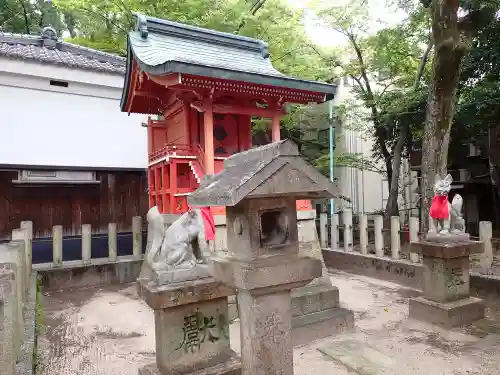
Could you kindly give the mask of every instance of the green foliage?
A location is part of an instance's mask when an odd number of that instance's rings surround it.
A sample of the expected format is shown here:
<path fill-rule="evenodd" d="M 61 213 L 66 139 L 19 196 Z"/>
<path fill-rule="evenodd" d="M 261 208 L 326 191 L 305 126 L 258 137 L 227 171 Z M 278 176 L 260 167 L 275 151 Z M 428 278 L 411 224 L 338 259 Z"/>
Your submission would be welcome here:
<path fill-rule="evenodd" d="M 462 130 L 461 134 L 466 138 L 477 137 L 487 133 L 489 127 L 497 125 L 500 114 L 500 108 L 498 104 L 500 100 L 500 20 L 495 20 L 486 28 L 480 31 L 472 41 L 470 51 L 463 61 L 459 87 L 459 99 L 457 105 L 457 112 L 455 120 Z"/>
<path fill-rule="evenodd" d="M 350 167 L 361 170 L 376 172 L 381 174 L 385 174 L 385 170 L 381 168 L 379 164 L 372 159 L 368 159 L 359 153 L 344 153 L 340 155 L 334 155 L 334 165 L 341 167 Z M 329 164 L 330 160 L 328 154 L 324 154 L 319 157 L 315 159 L 314 164 L 317 169 L 324 174 L 327 175 L 329 174 Z"/>
<path fill-rule="evenodd" d="M 79 31 L 71 40 L 79 44 L 113 53 L 124 55 L 127 33 L 133 26 L 133 11 L 160 18 L 231 33 L 262 39 L 268 42 L 272 61 L 275 66 L 284 73 L 311 79 L 320 79 L 325 77 L 329 67 L 312 51 L 302 23 L 303 13 L 290 8 L 285 0 L 267 0 L 255 15 L 250 12 L 250 2 L 246 0 L 162 0 L 158 1 L 144 0 L 109 0 L 97 2 L 93 0 L 54 0 L 60 10 L 64 13 L 64 19 Z"/>
<path fill-rule="evenodd" d="M 405 22 L 395 26 L 383 28 L 372 36 L 368 33 L 367 24 L 372 21 L 367 8 L 362 1 L 353 0 L 346 6 L 327 6 L 318 9 L 318 14 L 327 25 L 336 30 L 347 39 L 348 47 L 343 56 L 341 64 L 345 73 L 354 79 L 356 83 L 354 90 L 356 101 L 348 105 L 351 127 L 364 128 L 365 135 L 374 139 L 373 157 L 374 161 L 373 165 L 361 165 L 354 154 L 345 159 L 347 163 L 365 169 L 377 169 L 375 161 L 383 160 L 388 172 L 394 155 L 393 151 L 399 137 L 401 126 L 408 126 L 412 128 L 422 128 L 423 118 L 420 114 L 411 114 L 416 110 L 420 110 L 423 104 L 422 100 L 425 96 L 423 89 L 412 92 L 415 80 L 428 39 L 428 30 L 429 18 L 428 13 L 417 7 L 409 7 L 409 16 Z M 425 82 L 430 73 L 427 66 L 422 75 Z M 316 164 L 321 165 L 321 160 L 327 160 L 323 155 Z M 359 124 L 353 126 L 353 114 L 357 118 L 354 122 Z M 361 110 L 360 105 L 364 106 L 367 110 Z"/>
<path fill-rule="evenodd" d="M 59 32 L 66 28 L 61 19 L 58 9 L 51 3 L 44 0 L 0 0 L 0 31 L 5 32 L 31 34 L 39 33 L 42 27 L 51 25 Z"/>

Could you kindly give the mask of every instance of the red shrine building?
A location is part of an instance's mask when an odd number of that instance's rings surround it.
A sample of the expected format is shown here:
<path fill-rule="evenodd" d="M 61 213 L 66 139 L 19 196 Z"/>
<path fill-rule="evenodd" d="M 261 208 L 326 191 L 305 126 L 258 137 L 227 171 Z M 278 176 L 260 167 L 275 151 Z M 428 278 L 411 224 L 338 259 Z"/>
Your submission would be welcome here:
<path fill-rule="evenodd" d="M 231 155 L 252 148 L 251 117 L 269 118 L 273 142 L 280 140 L 280 119 L 284 114 L 285 103 L 321 103 L 334 98 L 336 86 L 287 76 L 276 70 L 272 65 L 266 43 L 260 40 L 186 25 L 136 14 L 136 28 L 128 34 L 127 66 L 121 105 L 122 112 L 157 115 L 148 119 L 148 178 L 150 207 L 156 205 L 162 213 L 182 213 L 188 211 L 187 196 L 198 187 L 201 180 L 206 174 L 214 174 L 223 169 L 225 159 Z M 311 210 L 310 201 L 297 201 L 298 210 Z M 213 208 L 214 213 L 223 213 L 223 209 Z"/>

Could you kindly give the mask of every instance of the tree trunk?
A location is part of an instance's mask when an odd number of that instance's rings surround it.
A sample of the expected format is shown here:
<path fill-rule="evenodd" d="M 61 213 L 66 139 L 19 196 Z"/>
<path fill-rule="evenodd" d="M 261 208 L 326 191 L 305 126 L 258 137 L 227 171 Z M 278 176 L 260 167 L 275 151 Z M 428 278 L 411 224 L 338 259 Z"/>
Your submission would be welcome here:
<path fill-rule="evenodd" d="M 399 189 L 399 183 L 403 150 L 407 136 L 407 129 L 406 125 L 402 125 L 400 131 L 399 138 L 393 150 L 392 167 L 392 173 L 391 180 L 389 186 L 389 194 L 385 210 L 384 217 L 384 222 L 389 222 L 391 216 L 397 216 L 399 213 L 398 205 Z"/>
<path fill-rule="evenodd" d="M 462 58 L 465 52 L 464 46 L 461 42 L 458 27 L 457 11 L 460 3 L 455 0 L 434 0 L 432 7 L 432 31 L 435 48 L 435 54 L 433 62 L 433 76 L 429 91 L 423 140 L 421 170 L 422 174 L 421 195 L 421 227 L 423 232 L 428 231 L 428 214 L 433 194 L 434 177 L 437 173 L 442 177 L 446 175 L 447 167 L 448 149 L 450 137 L 450 130 L 455 110 L 456 92 Z"/>
<path fill-rule="evenodd" d="M 393 150 L 393 155 L 392 159 L 393 161 L 391 177 L 388 174 L 389 188 L 389 194 L 387 203 L 384 214 L 384 227 L 388 222 L 390 226 L 390 217 L 399 214 L 398 202 L 399 192 L 399 183 L 401 171 L 402 153 L 405 145 L 408 139 L 411 139 L 411 131 L 406 124 L 402 124 L 401 126 L 398 140 Z M 432 48 L 433 43 L 429 43 L 421 59 L 416 75 L 413 89 L 417 90 L 424 72 L 425 66 Z"/>

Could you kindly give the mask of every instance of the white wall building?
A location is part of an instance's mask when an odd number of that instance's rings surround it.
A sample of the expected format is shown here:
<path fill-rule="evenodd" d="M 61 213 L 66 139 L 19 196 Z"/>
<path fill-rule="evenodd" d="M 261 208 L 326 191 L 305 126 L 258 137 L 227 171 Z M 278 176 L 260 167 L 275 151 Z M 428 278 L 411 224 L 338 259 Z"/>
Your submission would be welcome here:
<path fill-rule="evenodd" d="M 349 207 L 356 213 L 369 213 L 385 209 L 385 205 L 388 197 L 388 186 L 386 178 L 381 174 L 373 171 L 358 169 L 358 168 L 336 165 L 334 169 L 334 175 L 338 180 L 338 185 L 343 195 L 350 199 L 350 203 L 344 200 L 336 202 L 336 211 Z M 345 153 L 357 154 L 360 159 L 372 160 L 373 139 L 368 134 L 368 128 L 372 124 L 365 120 L 364 113 L 349 113 L 337 121 L 335 132 L 336 136 L 335 152 L 336 158 Z M 356 102 L 350 79 L 346 78 L 339 80 L 334 106 L 344 105 L 349 106 Z M 380 162 L 380 169 L 384 171 L 384 164 Z M 355 103 L 356 112 L 361 111 L 361 107 L 357 107 Z"/>
<path fill-rule="evenodd" d="M 9 237 L 13 228 L 17 228 L 22 220 L 33 221 L 35 237 L 50 237 L 53 225 L 61 225 L 65 235 L 79 235 L 83 224 L 91 224 L 92 231 L 106 233 L 109 223 L 115 223 L 120 232 L 130 231 L 132 217 L 147 212 L 147 129 L 140 126 L 147 116 L 122 114 L 120 104 L 126 63 L 124 58 L 60 41 L 52 28 L 43 28 L 41 35 L 20 35 L 0 33 L 0 241 Z M 48 261 L 42 257 L 38 261 Z"/>
<path fill-rule="evenodd" d="M 0 168 L 38 168 L 74 170 L 78 169 L 103 170 L 121 169 L 128 170 L 144 170 L 147 166 L 147 130 L 140 125 L 146 116 L 128 115 L 119 111 L 125 68 L 125 60 L 116 56 L 59 41 L 49 28 L 40 36 L 31 36 L 0 33 L 0 146 Z"/>

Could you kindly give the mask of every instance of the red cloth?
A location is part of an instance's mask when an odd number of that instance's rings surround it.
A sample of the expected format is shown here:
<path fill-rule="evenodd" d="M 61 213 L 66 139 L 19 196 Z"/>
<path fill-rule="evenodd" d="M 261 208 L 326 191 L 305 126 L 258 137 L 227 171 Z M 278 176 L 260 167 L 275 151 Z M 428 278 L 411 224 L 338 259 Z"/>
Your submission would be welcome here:
<path fill-rule="evenodd" d="M 200 210 L 202 218 L 204 224 L 205 236 L 206 241 L 215 240 L 215 222 L 213 214 L 210 208 L 211 207 L 196 207 Z M 195 207 L 189 207 L 190 212 Z"/>
<path fill-rule="evenodd" d="M 429 214 L 434 219 L 448 219 L 449 215 L 448 208 L 448 198 L 447 196 L 435 195 L 432 201 L 432 202 Z"/>

